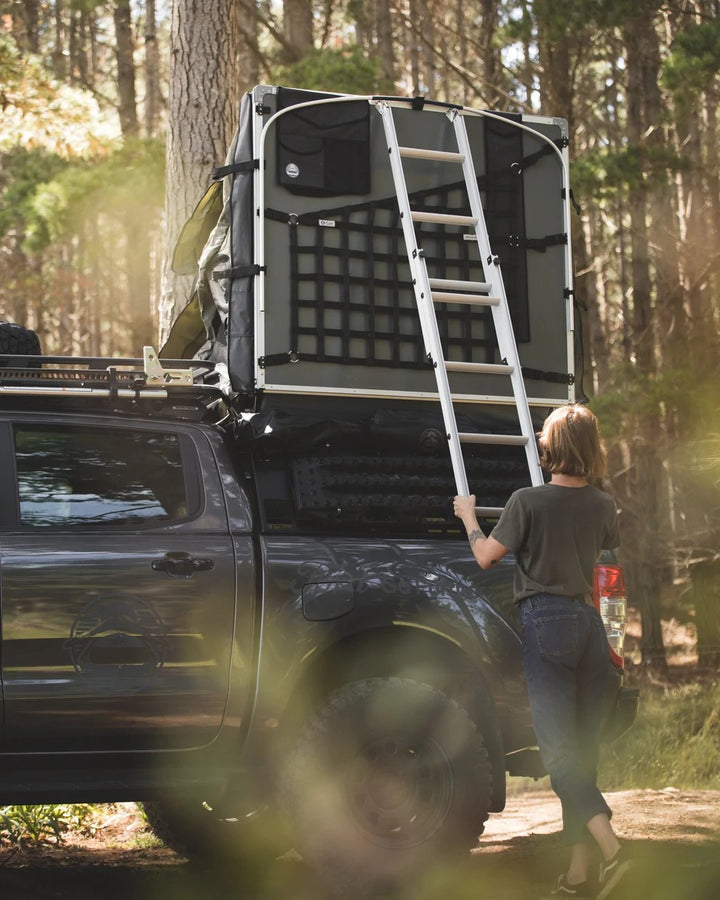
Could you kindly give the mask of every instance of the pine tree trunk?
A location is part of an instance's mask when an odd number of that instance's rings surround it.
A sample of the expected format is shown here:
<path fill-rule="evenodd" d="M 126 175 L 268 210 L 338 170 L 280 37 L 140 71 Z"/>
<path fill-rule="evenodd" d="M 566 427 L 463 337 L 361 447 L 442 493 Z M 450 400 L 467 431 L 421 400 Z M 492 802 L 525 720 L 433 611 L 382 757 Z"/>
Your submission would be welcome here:
<path fill-rule="evenodd" d="M 435 29 L 431 9 L 427 0 L 420 0 L 420 12 L 421 18 L 419 24 L 422 36 L 421 48 L 423 95 L 430 98 L 436 98 L 435 73 L 435 55 L 433 49 L 435 45 Z"/>
<path fill-rule="evenodd" d="M 465 5 L 463 0 L 456 0 L 455 9 L 455 17 L 458 36 L 457 52 L 458 52 L 460 66 L 465 69 L 469 68 L 467 26 L 465 12 Z M 470 86 L 463 82 L 461 88 L 462 95 L 460 101 L 464 105 L 469 102 L 470 94 Z M 452 100 L 449 96 L 447 99 Z"/>
<path fill-rule="evenodd" d="M 116 0 L 113 14 L 115 27 L 116 43 L 117 74 L 120 126 L 124 138 L 135 137 L 139 134 L 139 125 L 137 113 L 135 82 L 134 45 L 131 16 L 130 0 Z"/>
<path fill-rule="evenodd" d="M 595 389 L 595 371 L 600 384 L 607 383 L 609 375 L 609 363 L 607 342 L 600 316 L 600 299 L 598 293 L 597 275 L 591 263 L 592 257 L 592 235 L 590 222 L 584 228 L 582 222 L 575 232 L 572 244 L 578 272 L 583 274 L 576 276 L 575 288 L 576 298 L 582 314 L 579 321 L 575 323 L 576 330 L 581 329 L 582 344 L 585 350 L 583 372 L 575 372 L 578 377 L 582 374 L 582 385 L 586 394 L 592 394 Z"/>
<path fill-rule="evenodd" d="M 698 641 L 698 660 L 700 665 L 716 668 L 720 665 L 720 559 L 709 559 L 694 565 L 691 572 L 692 584 L 692 593 Z"/>
<path fill-rule="evenodd" d="M 286 51 L 289 62 L 294 62 L 303 58 L 313 48 L 313 13 L 311 0 L 283 0 L 283 29 L 286 42 Z"/>
<path fill-rule="evenodd" d="M 213 167 L 224 160 L 236 123 L 236 113 L 240 96 L 237 54 L 238 38 L 234 0 L 218 0 L 210 5 L 198 0 L 175 0 L 171 24 L 171 60 L 167 154 L 165 221 L 166 247 L 160 308 L 160 328 L 163 339 L 175 315 L 187 300 L 191 284 L 189 276 L 177 276 L 169 269 L 172 252 L 182 226 L 208 185 Z"/>
<path fill-rule="evenodd" d="M 156 21 L 156 0 L 146 0 L 145 43 L 145 132 L 148 137 L 152 137 L 156 134 L 159 122 L 161 101 L 159 67 L 159 51 Z"/>
<path fill-rule="evenodd" d="M 627 436 L 633 467 L 633 504 L 637 513 L 628 523 L 633 525 L 635 558 L 630 566 L 632 602 L 640 608 L 642 622 L 641 646 L 643 665 L 665 674 L 667 670 L 661 624 L 660 595 L 662 570 L 670 562 L 663 558 L 662 530 L 660 524 L 659 499 L 662 481 L 660 409 L 649 400 L 634 417 L 635 433 Z M 629 190 L 630 243 L 631 261 L 633 350 L 638 371 L 649 377 L 656 368 L 649 250 L 648 201 L 641 169 Z M 647 120 L 648 102 L 647 88 L 652 79 L 647 70 L 653 58 L 653 47 L 656 40 L 653 21 L 649 14 L 635 14 L 625 24 L 624 35 L 627 52 L 627 135 L 630 146 L 639 149 L 648 127 L 659 124 Z M 660 73 L 655 70 L 655 81 Z"/>
<path fill-rule="evenodd" d="M 13 4 L 12 17 L 12 32 L 18 45 L 22 50 L 32 53 L 39 53 L 39 0 L 18 0 Z"/>
<path fill-rule="evenodd" d="M 418 0 L 409 0 L 409 15 L 406 24 L 406 29 L 407 49 L 406 56 L 409 67 L 411 83 L 410 89 L 413 96 L 418 96 L 421 90 L 420 79 L 420 53 L 419 42 L 417 32 L 415 27 L 418 20 Z"/>
<path fill-rule="evenodd" d="M 541 109 L 544 114 L 554 116 L 562 116 L 568 119 L 570 135 L 574 132 L 572 78 L 570 64 L 570 44 L 572 37 L 568 32 L 565 24 L 558 20 L 558 14 L 551 0 L 544 0 L 535 4 L 538 36 L 538 49 L 541 72 L 540 83 Z"/>
<path fill-rule="evenodd" d="M 379 55 L 380 75 L 380 90 L 394 93 L 396 77 L 395 49 L 393 38 L 393 24 L 390 4 L 389 0 L 378 0 L 377 7 L 377 46 Z"/>
<path fill-rule="evenodd" d="M 52 53 L 52 67 L 55 75 L 59 80 L 64 80 L 66 76 L 65 43 L 65 27 L 63 17 L 63 10 L 64 8 L 62 0 L 55 0 L 54 28 L 55 32 L 55 41 Z"/>
<path fill-rule="evenodd" d="M 241 7 L 238 3 L 235 10 L 237 18 L 236 26 L 239 37 L 238 42 L 238 96 L 261 82 L 260 69 L 261 55 L 258 43 L 258 21 L 256 17 L 247 18 L 243 15 Z"/>
<path fill-rule="evenodd" d="M 481 0 L 481 22 L 482 36 L 481 40 L 482 52 L 483 89 L 482 94 L 485 101 L 491 110 L 497 106 L 501 98 L 496 88 L 499 82 L 500 70 L 500 64 L 494 44 L 494 38 L 497 28 L 498 6 L 495 0 Z"/>

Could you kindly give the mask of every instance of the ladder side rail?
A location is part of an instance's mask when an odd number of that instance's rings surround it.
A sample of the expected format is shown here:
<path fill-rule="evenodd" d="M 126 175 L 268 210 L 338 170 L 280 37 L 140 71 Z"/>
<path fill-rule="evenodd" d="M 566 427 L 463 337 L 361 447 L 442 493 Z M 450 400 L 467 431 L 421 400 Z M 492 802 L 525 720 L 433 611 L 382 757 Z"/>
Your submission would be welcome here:
<path fill-rule="evenodd" d="M 467 478 L 444 357 L 437 321 L 432 304 L 432 292 L 426 265 L 420 254 L 400 154 L 395 124 L 390 107 L 386 104 L 378 104 L 377 108 L 382 117 L 392 173 L 399 205 L 401 221 L 413 282 L 414 291 L 426 350 L 433 365 L 448 442 L 457 491 L 459 495 L 468 496 L 469 492 Z"/>
<path fill-rule="evenodd" d="M 545 483 L 538 455 L 533 423 L 531 417 L 504 284 L 497 258 L 492 251 L 478 187 L 466 128 L 462 115 L 453 111 L 451 115 L 460 152 L 464 157 L 462 165 L 472 216 L 476 219 L 475 230 L 486 278 L 493 286 L 492 293 L 500 298 L 500 303 L 491 307 L 501 357 L 512 368 L 509 374 L 514 395 L 522 435 L 527 438 L 525 447 L 531 483 L 536 486 Z"/>

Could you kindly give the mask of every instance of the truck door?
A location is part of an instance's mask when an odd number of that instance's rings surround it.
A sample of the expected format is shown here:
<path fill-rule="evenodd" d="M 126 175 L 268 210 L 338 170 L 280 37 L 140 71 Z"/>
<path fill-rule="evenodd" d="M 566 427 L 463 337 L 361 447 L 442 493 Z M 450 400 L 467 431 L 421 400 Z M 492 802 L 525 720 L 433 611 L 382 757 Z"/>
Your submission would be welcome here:
<path fill-rule="evenodd" d="M 0 545 L 3 644 L 2 673 L 5 703 L 4 748 L 21 747 L 25 751 L 186 748 L 206 744 L 218 733 L 227 699 L 236 584 L 235 549 L 230 535 L 217 466 L 206 434 L 192 427 L 72 418 L 72 422 L 25 415 L 0 425 L 1 456 L 10 460 L 10 472 L 3 475 Z"/>

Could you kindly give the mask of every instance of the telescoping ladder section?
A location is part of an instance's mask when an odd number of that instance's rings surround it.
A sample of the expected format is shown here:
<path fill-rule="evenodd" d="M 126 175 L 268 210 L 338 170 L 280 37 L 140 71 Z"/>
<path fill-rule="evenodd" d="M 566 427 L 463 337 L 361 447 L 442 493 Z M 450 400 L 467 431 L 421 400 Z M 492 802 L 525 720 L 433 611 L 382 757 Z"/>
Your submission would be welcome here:
<path fill-rule="evenodd" d="M 492 251 L 463 115 L 455 107 L 446 113 L 453 126 L 458 148 L 457 152 L 399 146 L 392 106 L 386 101 L 379 101 L 377 108 L 382 117 L 421 328 L 427 354 L 434 368 L 458 495 L 470 495 L 461 444 L 472 443 L 524 446 L 531 485 L 540 485 L 544 481 L 539 461 L 532 420 L 521 370 L 508 302 L 498 258 Z M 458 431 L 448 373 L 453 371 L 509 377 L 520 428 L 520 435 L 464 433 Z M 491 308 L 501 364 L 458 362 L 445 359 L 434 306 L 441 303 L 482 305 Z M 474 230 L 486 282 L 471 282 L 430 276 L 422 250 L 418 245 L 415 222 L 465 226 Z M 470 208 L 469 216 L 411 210 L 402 158 L 418 158 L 461 166 Z M 491 517 L 499 515 L 502 509 L 479 506 L 477 514 Z"/>

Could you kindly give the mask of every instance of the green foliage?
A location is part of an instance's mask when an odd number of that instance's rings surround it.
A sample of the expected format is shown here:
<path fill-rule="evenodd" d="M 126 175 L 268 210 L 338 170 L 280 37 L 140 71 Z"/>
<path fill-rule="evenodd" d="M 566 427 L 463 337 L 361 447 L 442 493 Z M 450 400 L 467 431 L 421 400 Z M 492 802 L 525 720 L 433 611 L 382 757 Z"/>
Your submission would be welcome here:
<path fill-rule="evenodd" d="M 621 27 L 630 19 L 650 16 L 661 9 L 665 5 L 663 0 L 585 0 L 585 12 L 588 19 L 600 27 L 606 28 Z"/>
<path fill-rule="evenodd" d="M 703 91 L 707 89 L 720 71 L 720 19 L 691 26 L 678 34 L 673 43 L 670 54 L 663 66 L 662 81 L 665 87 L 672 92 L 677 102 L 684 105 L 690 103 Z"/>
<path fill-rule="evenodd" d="M 25 249 L 36 253 L 55 241 L 66 238 L 82 229 L 84 222 L 95 210 L 124 221 L 134 214 L 143 215 L 162 206 L 164 185 L 164 149 L 161 141 L 137 140 L 128 143 L 107 157 L 89 161 L 82 160 L 66 161 L 57 155 L 38 150 L 30 151 L 15 150 L 7 166 L 5 183 L 0 185 L 2 203 L 0 207 L 0 236 L 13 227 L 26 235 Z"/>
<path fill-rule="evenodd" d="M 11 37 L 6 31 L 0 29 L 0 87 L 0 99 L 2 99 L 4 105 L 6 98 L 6 90 L 11 86 L 15 86 L 20 82 L 22 75 L 22 64 L 18 49 Z"/>
<path fill-rule="evenodd" d="M 81 830 L 87 827 L 88 820 L 92 812 L 92 807 L 78 804 L 59 805 L 10 806 L 0 807 L 0 841 L 8 842 L 16 845 L 25 842 L 46 842 L 52 839 L 57 843 L 61 843 L 65 832 L 69 830 Z"/>
<path fill-rule="evenodd" d="M 551 40 L 558 40 L 567 35 L 577 33 L 588 24 L 588 11 L 592 4 L 592 0 L 536 0 L 533 4 L 533 13 L 539 28 L 545 38 Z"/>
<path fill-rule="evenodd" d="M 636 723 L 626 735 L 603 749 L 599 779 L 604 789 L 611 790 L 674 787 L 680 789 L 720 789 L 720 771 L 717 762 L 720 757 L 720 729 L 717 724 L 717 712 L 720 705 L 720 681 L 660 687 L 649 684 L 642 686 L 640 710 Z"/>
<path fill-rule="evenodd" d="M 663 686 L 644 682 L 640 685 L 640 705 L 637 719 L 630 731 L 615 742 L 602 744 L 598 780 L 603 790 L 661 789 L 668 787 L 690 790 L 720 790 L 720 771 L 717 762 L 720 757 L 720 729 L 718 723 L 720 704 L 720 680 Z M 530 779 L 510 779 L 507 792 L 512 796 L 534 790 L 550 788 L 545 778 L 538 782 Z"/>
<path fill-rule="evenodd" d="M 15 229 L 24 232 L 24 224 L 31 215 L 33 198 L 39 186 L 56 177 L 67 167 L 68 163 L 58 155 L 42 149 L 27 150 L 17 147 L 0 158 L 0 237 Z"/>
<path fill-rule="evenodd" d="M 505 47 L 516 42 L 531 43 L 535 24 L 528 6 L 522 8 L 513 7 L 509 10 L 500 9 L 500 20 L 497 38 L 500 46 Z"/>
<path fill-rule="evenodd" d="M 612 196 L 620 189 L 631 189 L 643 186 L 650 188 L 667 183 L 670 173 L 687 170 L 689 164 L 687 160 L 675 152 L 671 147 L 648 145 L 640 147 L 636 145 L 628 145 L 618 152 L 603 150 L 592 151 L 579 156 L 573 163 L 572 171 L 573 189 L 578 196 L 592 196 L 595 200 L 606 199 Z"/>
<path fill-rule="evenodd" d="M 94 11 L 104 4 L 99 0 L 70 0 L 69 5 L 70 8 L 81 12 L 90 13 Z"/>
<path fill-rule="evenodd" d="M 532 5 L 532 12 L 537 22 L 549 38 L 556 40 L 566 35 L 575 35 L 590 28 L 610 29 L 621 27 L 632 18 L 651 16 L 663 6 L 663 0 L 536 0 Z"/>
<path fill-rule="evenodd" d="M 636 421 L 651 416 L 659 416 L 661 410 L 680 408 L 687 412 L 693 393 L 696 380 L 690 370 L 666 368 L 656 373 L 644 372 L 630 362 L 615 367 L 613 373 L 614 385 L 605 389 L 593 399 L 590 405 L 600 420 L 604 436 L 609 445 L 633 433 Z"/>
<path fill-rule="evenodd" d="M 390 90 L 391 86 L 383 86 L 380 81 L 378 59 L 367 59 L 359 46 L 351 45 L 337 49 L 313 49 L 297 63 L 277 69 L 277 82 L 289 87 L 356 94 L 375 94 Z"/>

